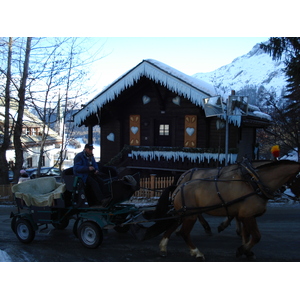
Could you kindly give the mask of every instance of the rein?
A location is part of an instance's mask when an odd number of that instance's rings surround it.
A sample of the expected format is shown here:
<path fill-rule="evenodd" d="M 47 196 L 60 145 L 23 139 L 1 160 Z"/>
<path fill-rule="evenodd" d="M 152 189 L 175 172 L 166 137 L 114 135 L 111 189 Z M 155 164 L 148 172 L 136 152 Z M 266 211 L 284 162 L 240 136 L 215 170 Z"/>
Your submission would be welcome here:
<path fill-rule="evenodd" d="M 225 206 L 226 204 L 226 203 L 221 194 L 218 187 L 218 180 L 220 176 L 220 173 L 221 169 L 219 169 L 218 172 L 217 176 L 215 178 L 215 185 L 218 197 L 219 197 L 222 203 L 222 207 L 225 207 L 226 212 L 228 218 L 229 218 L 229 214 L 227 206 Z"/>
<path fill-rule="evenodd" d="M 185 216 L 187 215 L 191 215 L 206 212 L 220 208 L 226 208 L 234 204 L 246 199 L 247 198 L 254 195 L 258 195 L 257 194 L 256 192 L 253 192 L 246 195 L 245 195 L 233 200 L 226 203 L 222 203 L 214 205 L 202 207 L 183 207 L 180 209 L 176 211 L 179 213 L 184 213 L 187 211 L 196 211 L 196 212 L 188 214 L 185 214 Z"/>

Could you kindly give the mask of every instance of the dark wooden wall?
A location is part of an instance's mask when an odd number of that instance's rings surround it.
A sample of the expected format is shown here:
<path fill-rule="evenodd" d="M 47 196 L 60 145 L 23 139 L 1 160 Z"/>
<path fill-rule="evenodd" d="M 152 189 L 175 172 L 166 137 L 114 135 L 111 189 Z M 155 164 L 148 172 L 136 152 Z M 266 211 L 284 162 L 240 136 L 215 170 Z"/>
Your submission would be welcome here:
<path fill-rule="evenodd" d="M 132 87 L 124 91 L 113 101 L 108 103 L 102 108 L 100 120 L 101 134 L 101 159 L 103 163 L 106 163 L 112 158 L 126 145 L 129 145 L 129 138 L 130 130 L 129 119 L 130 115 L 140 115 L 140 146 L 159 146 L 180 147 L 184 147 L 185 115 L 197 115 L 197 148 L 225 148 L 225 129 L 217 130 L 216 125 L 217 117 L 206 118 L 203 109 L 180 95 L 180 105 L 176 105 L 173 100 L 177 95 L 164 87 L 145 78 L 142 78 Z M 157 124 L 164 123 L 170 122 L 170 136 L 167 145 L 157 139 Z M 239 140 L 239 129 L 230 125 L 230 135 L 229 148 L 236 148 Z M 143 104 L 143 96 L 150 97 L 150 102 Z M 114 133 L 114 141 L 107 140 L 107 136 Z"/>

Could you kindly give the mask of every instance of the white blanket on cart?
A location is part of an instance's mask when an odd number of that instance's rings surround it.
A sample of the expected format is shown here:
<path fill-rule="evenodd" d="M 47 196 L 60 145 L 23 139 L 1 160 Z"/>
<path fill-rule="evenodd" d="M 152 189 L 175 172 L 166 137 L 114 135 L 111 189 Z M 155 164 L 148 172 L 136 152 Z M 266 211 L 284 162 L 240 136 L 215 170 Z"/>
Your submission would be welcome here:
<path fill-rule="evenodd" d="M 54 205 L 54 199 L 57 199 L 61 198 L 61 194 L 66 190 L 65 184 L 56 182 L 55 177 L 43 177 L 39 178 L 30 180 L 14 185 L 13 184 L 12 191 L 16 198 L 20 198 L 25 202 L 27 206 L 50 206 Z"/>

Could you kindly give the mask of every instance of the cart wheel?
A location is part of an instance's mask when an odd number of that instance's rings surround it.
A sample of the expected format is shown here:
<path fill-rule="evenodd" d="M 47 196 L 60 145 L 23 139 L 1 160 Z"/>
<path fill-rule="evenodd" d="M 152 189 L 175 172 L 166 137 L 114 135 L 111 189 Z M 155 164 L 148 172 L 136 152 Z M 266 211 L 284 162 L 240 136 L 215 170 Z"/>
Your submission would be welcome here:
<path fill-rule="evenodd" d="M 24 219 L 21 218 L 16 221 L 15 232 L 19 240 L 24 243 L 29 243 L 33 240 L 35 236 L 35 232 L 32 225 L 31 224 L 28 220 Z"/>
<path fill-rule="evenodd" d="M 69 219 L 67 219 L 63 220 L 61 223 L 52 223 L 52 224 L 55 229 L 62 230 L 66 228 L 69 224 Z"/>
<path fill-rule="evenodd" d="M 16 225 L 17 217 L 16 216 L 12 218 L 11 224 L 11 228 L 14 233 L 16 233 Z"/>
<path fill-rule="evenodd" d="M 80 219 L 81 218 L 77 218 L 74 223 L 73 228 L 73 234 L 74 234 L 77 239 L 78 237 L 78 226 Z"/>
<path fill-rule="evenodd" d="M 116 232 L 121 233 L 127 233 L 129 231 L 130 227 L 130 225 L 125 225 L 123 226 L 115 226 L 114 229 Z"/>
<path fill-rule="evenodd" d="M 97 248 L 102 243 L 103 239 L 103 235 L 102 230 L 96 223 L 87 221 L 81 224 L 78 230 L 78 236 L 81 242 L 85 247 L 90 248 Z"/>

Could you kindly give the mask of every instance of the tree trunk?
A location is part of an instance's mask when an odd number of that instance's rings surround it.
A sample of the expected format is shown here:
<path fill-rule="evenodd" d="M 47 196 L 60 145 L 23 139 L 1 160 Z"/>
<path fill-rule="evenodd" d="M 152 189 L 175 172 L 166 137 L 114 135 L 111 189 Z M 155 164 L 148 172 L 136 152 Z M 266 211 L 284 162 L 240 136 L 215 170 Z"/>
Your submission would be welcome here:
<path fill-rule="evenodd" d="M 1 164 L 0 173 L 0 183 L 3 184 L 7 184 L 9 183 L 8 178 L 8 171 L 9 169 L 6 157 L 6 151 L 8 150 L 10 142 L 11 130 L 9 124 L 9 119 L 10 97 L 10 93 L 11 71 L 12 49 L 12 39 L 10 36 L 8 44 L 7 71 L 6 77 L 5 98 L 5 104 L 4 102 L 5 109 L 5 113 L 3 138 L 3 142 L 1 146 L 0 147 L 0 166 Z"/>
<path fill-rule="evenodd" d="M 15 167 L 15 175 L 17 174 L 18 175 L 23 165 L 23 153 L 21 137 L 22 133 L 23 117 L 25 104 L 26 92 L 26 84 L 28 76 L 29 64 L 29 60 L 31 48 L 31 37 L 29 37 L 28 36 L 26 45 L 25 58 L 23 68 L 23 73 L 22 75 L 20 87 L 18 93 L 19 101 L 18 114 L 15 127 L 14 134 L 14 138 L 15 156 L 16 160 Z"/>

